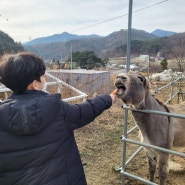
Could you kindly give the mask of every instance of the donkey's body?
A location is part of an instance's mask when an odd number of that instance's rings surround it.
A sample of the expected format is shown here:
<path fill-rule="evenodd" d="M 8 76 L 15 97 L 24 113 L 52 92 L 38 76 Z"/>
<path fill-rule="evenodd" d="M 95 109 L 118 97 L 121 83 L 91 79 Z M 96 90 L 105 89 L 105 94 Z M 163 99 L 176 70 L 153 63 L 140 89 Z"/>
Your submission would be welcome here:
<path fill-rule="evenodd" d="M 183 119 L 165 116 L 163 115 L 142 113 L 136 111 L 132 111 L 133 116 L 141 132 L 141 140 L 142 142 L 150 144 L 169 149 L 172 149 L 172 147 L 180 147 L 185 146 L 185 120 Z M 149 89 L 149 82 L 144 76 L 137 72 L 132 72 L 128 73 L 123 73 L 118 75 L 115 84 L 118 89 L 117 94 L 118 98 L 121 98 L 125 104 L 129 104 L 135 107 L 135 108 L 144 109 L 156 110 L 164 112 L 183 113 L 185 112 L 185 104 L 180 104 L 176 106 L 168 106 L 168 107 L 154 97 L 151 93 Z M 154 182 L 157 160 L 159 161 L 159 171 L 160 185 L 165 185 L 167 180 L 167 176 L 169 171 L 168 167 L 169 155 L 168 153 L 161 152 L 152 149 L 146 148 L 146 154 L 148 159 L 149 165 L 150 180 Z"/>

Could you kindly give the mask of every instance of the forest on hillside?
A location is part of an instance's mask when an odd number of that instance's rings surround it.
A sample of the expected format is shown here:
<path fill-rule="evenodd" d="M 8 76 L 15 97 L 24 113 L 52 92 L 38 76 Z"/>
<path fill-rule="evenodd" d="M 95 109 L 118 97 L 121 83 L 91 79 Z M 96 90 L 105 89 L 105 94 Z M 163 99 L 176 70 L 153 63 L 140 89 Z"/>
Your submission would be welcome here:
<path fill-rule="evenodd" d="M 15 53 L 19 51 L 23 51 L 24 49 L 24 48 L 21 43 L 15 42 L 14 41 L 9 35 L 1 31 L 0 32 L 0 56 L 4 54 L 5 53 Z"/>
<path fill-rule="evenodd" d="M 71 49 L 73 53 L 78 52 L 83 52 L 87 51 L 92 52 L 99 58 L 105 61 L 109 58 L 114 57 L 122 57 L 126 56 L 127 50 L 127 30 L 120 30 L 102 38 L 95 38 L 81 39 L 71 40 L 67 42 L 58 42 L 47 44 L 34 45 L 30 46 L 26 46 L 16 42 L 7 34 L 1 31 L 0 32 L 0 56 L 4 53 L 14 53 L 25 50 L 32 52 L 40 56 L 44 59 L 48 60 L 52 60 L 53 58 L 61 60 L 66 61 L 70 59 Z M 151 34 L 141 30 L 132 29 L 131 40 L 131 57 L 135 57 L 141 54 L 155 57 L 158 52 L 160 52 L 162 57 L 169 59 L 174 59 L 176 60 L 180 70 L 183 72 L 185 64 L 185 33 L 178 33 L 170 36 L 162 37 L 157 37 Z"/>
<path fill-rule="evenodd" d="M 65 61 L 69 58 L 71 54 L 71 49 L 73 53 L 76 52 L 93 51 L 99 58 L 104 59 L 115 57 L 125 57 L 127 53 L 127 30 L 120 30 L 102 38 L 77 39 L 66 42 L 58 42 L 47 44 L 28 45 L 24 46 L 26 50 L 31 51 L 37 54 L 47 60 L 51 60 L 54 58 Z M 136 57 L 140 55 L 140 54 L 144 55 L 148 55 L 153 57 L 157 57 L 156 56 L 159 51 L 162 55 L 162 56 L 168 59 L 174 58 L 178 61 L 184 60 L 185 40 L 185 33 L 178 33 L 170 36 L 162 37 L 157 37 L 151 34 L 141 30 L 137 30 L 133 29 L 131 36 L 131 57 Z"/>

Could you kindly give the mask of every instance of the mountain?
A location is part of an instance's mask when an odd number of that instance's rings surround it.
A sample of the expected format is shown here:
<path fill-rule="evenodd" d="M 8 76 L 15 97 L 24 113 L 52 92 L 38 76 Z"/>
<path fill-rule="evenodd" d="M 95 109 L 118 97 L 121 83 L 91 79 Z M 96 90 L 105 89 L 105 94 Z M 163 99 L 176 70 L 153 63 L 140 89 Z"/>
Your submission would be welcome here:
<path fill-rule="evenodd" d="M 0 31 L 0 55 L 5 54 L 3 53 L 7 53 L 14 52 L 23 51 L 24 49 L 21 43 L 14 42 L 14 40 L 7 34 L 2 31 Z"/>
<path fill-rule="evenodd" d="M 127 30 L 122 30 L 114 32 L 104 37 L 96 36 L 86 37 L 82 36 L 77 39 L 70 40 L 66 42 L 58 42 L 60 41 L 44 44 L 40 44 L 24 45 L 24 48 L 28 51 L 34 52 L 36 54 L 43 57 L 45 59 L 49 59 L 56 58 L 66 60 L 70 55 L 71 49 L 71 47 L 73 52 L 80 51 L 78 52 L 85 51 L 92 51 L 98 55 L 100 57 L 105 58 L 125 55 L 125 49 L 123 54 L 123 45 L 126 45 L 127 41 Z M 142 30 L 132 29 L 131 33 L 132 37 L 132 40 L 146 41 L 151 39 L 158 38 L 158 37 L 152 34 Z"/>
<path fill-rule="evenodd" d="M 150 33 L 152 34 L 159 37 L 170 36 L 178 33 L 170 31 L 169 31 L 158 29 L 157 29 L 152 32 Z"/>
<path fill-rule="evenodd" d="M 94 34 L 90 35 L 81 35 L 69 34 L 68 32 L 64 32 L 60 34 L 55 34 L 50 36 L 38 38 L 32 40 L 23 44 L 24 45 L 29 45 L 44 44 L 52 43 L 57 42 L 67 42 L 71 40 L 85 38 L 97 38 L 102 37 Z"/>

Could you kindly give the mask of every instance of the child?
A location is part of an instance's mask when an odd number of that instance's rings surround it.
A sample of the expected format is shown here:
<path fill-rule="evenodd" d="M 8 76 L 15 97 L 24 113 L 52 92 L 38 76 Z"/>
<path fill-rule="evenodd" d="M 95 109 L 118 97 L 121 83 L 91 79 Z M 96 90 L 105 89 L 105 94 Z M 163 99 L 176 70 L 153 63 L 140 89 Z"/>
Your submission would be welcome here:
<path fill-rule="evenodd" d="M 0 184 L 5 185 L 87 185 L 86 180 L 80 156 L 74 136 L 73 131 L 90 123 L 105 110 L 109 108 L 115 99 L 115 94 L 97 96 L 80 104 L 69 104 L 61 100 L 60 94 L 49 94 L 43 91 L 45 82 L 44 76 L 46 67 L 42 59 L 32 53 L 24 52 L 13 55 L 6 55 L 2 57 L 0 65 L 0 81 L 13 91 L 7 100 L 0 103 Z"/>

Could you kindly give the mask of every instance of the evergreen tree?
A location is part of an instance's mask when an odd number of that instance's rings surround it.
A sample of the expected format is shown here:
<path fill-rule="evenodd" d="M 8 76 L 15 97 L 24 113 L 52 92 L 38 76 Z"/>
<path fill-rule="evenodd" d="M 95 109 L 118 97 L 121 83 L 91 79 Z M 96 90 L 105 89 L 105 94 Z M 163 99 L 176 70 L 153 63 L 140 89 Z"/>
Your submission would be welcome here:
<path fill-rule="evenodd" d="M 73 52 L 72 55 L 72 61 L 74 62 L 83 69 L 92 69 L 98 66 L 103 66 L 105 65 L 105 61 L 100 58 L 98 58 L 96 54 L 92 51 L 85 51 L 81 52 L 77 51 L 78 52 Z M 71 59 L 69 56 L 68 61 L 71 61 Z"/>
<path fill-rule="evenodd" d="M 162 69 L 162 70 L 166 70 L 168 65 L 167 59 L 165 57 L 161 62 L 160 64 Z"/>
<path fill-rule="evenodd" d="M 14 40 L 10 37 L 9 36 L 9 35 L 1 31 L 0 32 L 0 56 L 4 54 L 5 53 L 15 53 L 21 51 L 25 50 L 24 49 L 21 43 L 14 42 Z"/>

